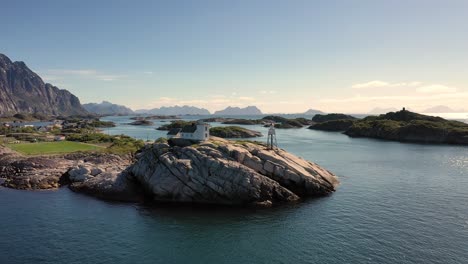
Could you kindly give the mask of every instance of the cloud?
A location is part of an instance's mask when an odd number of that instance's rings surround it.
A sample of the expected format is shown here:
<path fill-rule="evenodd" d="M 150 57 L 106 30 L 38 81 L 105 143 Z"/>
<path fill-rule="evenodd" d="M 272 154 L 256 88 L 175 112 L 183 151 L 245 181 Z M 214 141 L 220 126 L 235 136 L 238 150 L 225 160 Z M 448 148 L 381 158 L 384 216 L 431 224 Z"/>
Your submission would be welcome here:
<path fill-rule="evenodd" d="M 323 98 L 318 101 L 319 108 L 326 111 L 354 112 L 355 113 L 364 112 L 374 107 L 409 107 L 412 109 L 424 109 L 432 105 L 446 105 L 455 108 L 463 108 L 468 100 L 468 91 L 442 84 L 424 83 L 416 81 L 408 82 L 388 82 L 379 80 L 369 81 L 371 82 L 353 84 L 351 87 L 355 88 L 354 92 L 359 91 L 359 93 L 351 94 L 348 96 Z M 371 89 L 377 87 L 381 89 Z"/>
<path fill-rule="evenodd" d="M 359 95 L 351 97 L 345 98 L 335 98 L 321 99 L 320 102 L 325 103 L 361 103 L 370 102 L 377 103 L 380 101 L 395 101 L 406 102 L 425 101 L 434 100 L 449 99 L 453 99 L 468 100 L 468 92 L 461 92 L 457 93 L 433 94 L 424 95 L 426 96 L 418 95 L 386 96 L 361 96 Z"/>
<path fill-rule="evenodd" d="M 240 100 L 243 101 L 255 101 L 255 98 L 250 97 L 246 97 L 242 96 L 237 98 Z"/>
<path fill-rule="evenodd" d="M 152 71 L 144 71 L 143 74 L 150 75 L 154 74 L 153 73 Z"/>
<path fill-rule="evenodd" d="M 378 80 L 373 80 L 375 81 L 371 81 L 364 83 L 353 84 L 351 87 L 357 89 L 373 88 L 392 87 L 416 87 L 421 85 L 422 83 L 417 81 L 407 82 L 392 83 Z"/>
<path fill-rule="evenodd" d="M 82 78 L 92 79 L 102 81 L 114 81 L 126 77 L 126 75 L 121 75 L 102 73 L 96 70 L 92 69 L 49 69 L 41 73 L 45 74 L 44 80 L 55 80 L 75 77 Z"/>
<path fill-rule="evenodd" d="M 61 80 L 62 78 L 57 76 L 49 75 L 42 75 L 41 78 L 46 82 Z"/>
<path fill-rule="evenodd" d="M 103 81 L 114 81 L 119 79 L 125 77 L 124 75 L 96 75 L 96 79 Z"/>
<path fill-rule="evenodd" d="M 352 85 L 351 87 L 357 89 L 365 88 L 378 87 L 386 87 L 391 84 L 386 82 L 375 80 L 376 81 L 372 81 L 364 83 L 360 83 Z"/>
<path fill-rule="evenodd" d="M 278 92 L 274 90 L 263 90 L 258 93 L 263 94 L 275 94 Z"/>
<path fill-rule="evenodd" d="M 97 71 L 96 70 L 88 69 L 48 69 L 50 70 L 46 70 L 46 72 L 57 75 L 78 75 L 82 76 L 97 75 Z"/>
<path fill-rule="evenodd" d="M 457 91 L 457 89 L 453 87 L 449 87 L 444 85 L 436 84 L 432 84 L 434 85 L 430 85 L 422 86 L 417 88 L 417 92 L 424 93 L 428 93 L 432 94 L 437 93 L 453 93 Z"/>

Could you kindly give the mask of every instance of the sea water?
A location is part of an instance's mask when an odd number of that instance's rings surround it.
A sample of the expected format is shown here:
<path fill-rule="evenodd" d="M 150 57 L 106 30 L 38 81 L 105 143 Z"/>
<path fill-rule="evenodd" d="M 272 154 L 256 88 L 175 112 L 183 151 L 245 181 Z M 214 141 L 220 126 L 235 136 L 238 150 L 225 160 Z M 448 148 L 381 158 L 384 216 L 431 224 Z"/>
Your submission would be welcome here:
<path fill-rule="evenodd" d="M 228 208 L 198 208 L 168 206 L 164 207 L 108 202 L 72 192 L 65 188 L 52 191 L 23 191 L 0 188 L 0 263 L 243 263 L 468 263 L 468 147 L 460 146 L 400 143 L 370 139 L 354 139 L 340 133 L 321 132 L 304 128 L 298 129 L 277 130 L 278 146 L 314 162 L 337 174 L 341 183 L 335 194 L 317 199 L 310 199 L 298 205 L 259 210 Z M 153 129 L 167 122 L 157 121 L 154 126 L 140 127 L 127 125 L 131 120 L 127 117 L 109 117 L 104 119 L 118 123 L 117 127 L 103 130 L 110 134 L 127 134 L 138 138 L 153 140 L 167 133 Z M 265 133 L 267 129 L 260 126 L 244 126 Z M 256 140 L 266 141 L 265 137 Z"/>

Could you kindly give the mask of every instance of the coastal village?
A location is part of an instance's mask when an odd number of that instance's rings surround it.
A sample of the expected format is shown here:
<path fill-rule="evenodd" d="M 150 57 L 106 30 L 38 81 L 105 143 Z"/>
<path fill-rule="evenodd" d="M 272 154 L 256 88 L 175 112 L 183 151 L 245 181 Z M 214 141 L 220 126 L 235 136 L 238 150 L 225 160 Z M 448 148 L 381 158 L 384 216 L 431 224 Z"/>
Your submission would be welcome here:
<path fill-rule="evenodd" d="M 1 126 L 1 136 L 3 136 L 3 143 L 19 143 L 20 141 L 31 142 L 38 142 L 42 141 L 46 142 L 59 141 L 64 141 L 68 135 L 78 132 L 83 132 L 83 130 L 93 130 L 98 122 L 93 119 L 77 119 L 72 121 L 55 119 L 50 121 L 34 121 L 36 122 L 20 121 L 16 120 L 11 122 L 3 122 Z"/>

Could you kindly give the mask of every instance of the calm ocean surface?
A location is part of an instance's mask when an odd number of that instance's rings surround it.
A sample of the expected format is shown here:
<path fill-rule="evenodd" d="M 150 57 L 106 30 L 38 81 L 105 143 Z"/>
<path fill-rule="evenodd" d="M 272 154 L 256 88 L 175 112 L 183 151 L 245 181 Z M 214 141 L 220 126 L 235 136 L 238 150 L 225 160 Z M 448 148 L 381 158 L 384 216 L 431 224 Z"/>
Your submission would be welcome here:
<path fill-rule="evenodd" d="M 468 263 L 468 147 L 413 144 L 407 144 L 367 139 L 353 139 L 339 133 L 331 133 L 300 129 L 277 130 L 278 143 L 280 147 L 323 166 L 339 176 L 341 184 L 337 192 L 330 196 L 306 201 L 302 204 L 265 210 L 250 210 L 244 209 L 147 207 L 143 205 L 106 202 L 72 192 L 65 188 L 54 191 L 22 191 L 0 188 L 0 263 L 242 263 Z M 131 121 L 126 117 L 107 117 L 120 124 L 117 128 L 106 129 L 105 133 L 122 134 L 152 140 L 165 135 L 163 131 L 154 130 L 161 122 L 152 127 L 140 127 L 124 125 Z M 258 126 L 245 126 L 265 133 L 265 128 Z"/>

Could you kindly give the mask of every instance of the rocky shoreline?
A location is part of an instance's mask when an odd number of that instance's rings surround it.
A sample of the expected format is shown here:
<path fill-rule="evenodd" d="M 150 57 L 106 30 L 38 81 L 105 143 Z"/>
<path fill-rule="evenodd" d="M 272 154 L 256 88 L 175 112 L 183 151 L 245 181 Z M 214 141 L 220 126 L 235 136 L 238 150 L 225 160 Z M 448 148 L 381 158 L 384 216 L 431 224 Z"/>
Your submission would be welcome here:
<path fill-rule="evenodd" d="M 74 181 L 84 181 L 103 173 L 116 173 L 122 171 L 131 163 L 130 159 L 118 155 L 102 153 L 75 153 L 63 155 L 45 156 L 23 156 L 6 148 L 2 147 L 0 151 L 0 176 L 3 180 L 3 186 L 10 188 L 27 190 L 46 189 L 52 189 L 67 185 Z M 79 168 L 89 171 L 88 175 L 82 175 L 78 176 L 69 173 Z"/>
<path fill-rule="evenodd" d="M 181 147 L 174 142 L 157 142 L 147 145 L 138 152 L 134 161 L 113 154 L 72 154 L 49 157 L 26 157 L 3 148 L 0 154 L 0 178 L 4 179 L 3 187 L 31 190 L 40 189 L 50 189 L 68 185 L 71 190 L 104 199 L 132 202 L 146 200 L 157 202 L 234 205 L 239 206 L 269 207 L 281 204 L 301 201 L 307 197 L 322 196 L 334 192 L 339 182 L 336 176 L 315 164 L 297 157 L 281 149 L 269 150 L 262 144 L 255 143 L 230 141 L 214 137 L 209 141 Z"/>

